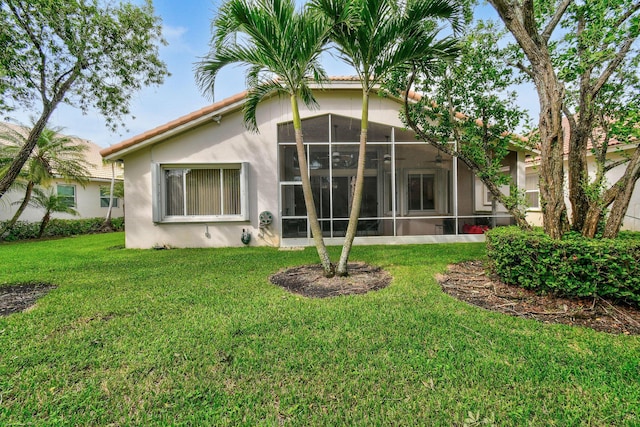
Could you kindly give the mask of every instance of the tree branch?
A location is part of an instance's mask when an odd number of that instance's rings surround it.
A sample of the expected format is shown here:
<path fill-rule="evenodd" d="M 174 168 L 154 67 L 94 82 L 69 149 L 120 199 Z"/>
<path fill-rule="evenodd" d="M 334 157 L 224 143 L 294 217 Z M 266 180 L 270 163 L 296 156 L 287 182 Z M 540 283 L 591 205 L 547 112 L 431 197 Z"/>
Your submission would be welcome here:
<path fill-rule="evenodd" d="M 603 72 L 594 85 L 591 94 L 593 99 L 595 97 L 604 85 L 608 80 L 609 78 L 622 62 L 629 51 L 633 43 L 634 43 L 638 36 L 637 35 L 632 37 L 627 38 L 625 42 L 621 48 Z"/>
<path fill-rule="evenodd" d="M 562 107 L 563 114 L 564 114 L 568 121 L 570 126 L 570 129 L 576 127 L 577 123 L 575 119 L 575 115 L 570 111 L 566 105 L 567 104 L 563 104 Z"/>
<path fill-rule="evenodd" d="M 604 193 L 602 197 L 603 206 L 607 207 L 612 203 L 620 192 L 627 184 L 630 179 L 636 180 L 640 172 L 640 150 L 636 149 L 630 159 L 624 174 L 608 189 Z"/>
<path fill-rule="evenodd" d="M 24 30 L 36 49 L 40 58 L 40 71 L 39 69 L 40 78 L 39 91 L 44 103 L 49 103 L 46 92 L 46 54 L 43 52 L 40 40 L 34 33 L 27 20 L 23 19 L 19 11 L 13 2 L 7 2 L 8 5 L 16 20 Z M 30 16 L 26 13 L 27 18 Z"/>
<path fill-rule="evenodd" d="M 628 163 L 631 160 L 628 158 L 624 158 L 608 164 L 604 166 L 604 171 L 607 172 L 621 165 Z"/>
<path fill-rule="evenodd" d="M 615 28 L 619 27 L 637 11 L 640 9 L 640 2 L 637 2 L 637 3 L 630 7 L 628 11 L 623 15 L 620 18 L 613 26 L 613 28 Z"/>
<path fill-rule="evenodd" d="M 558 7 L 554 15 L 540 36 L 546 41 L 544 42 L 548 42 L 553 32 L 561 20 L 565 12 L 570 4 L 573 3 L 573 0 L 564 0 Z"/>
<path fill-rule="evenodd" d="M 534 75 L 533 71 L 528 67 L 524 65 L 520 60 L 516 63 L 510 61 L 506 61 L 506 64 L 510 66 L 514 67 L 518 69 L 529 76 L 532 80 L 534 76 Z"/>

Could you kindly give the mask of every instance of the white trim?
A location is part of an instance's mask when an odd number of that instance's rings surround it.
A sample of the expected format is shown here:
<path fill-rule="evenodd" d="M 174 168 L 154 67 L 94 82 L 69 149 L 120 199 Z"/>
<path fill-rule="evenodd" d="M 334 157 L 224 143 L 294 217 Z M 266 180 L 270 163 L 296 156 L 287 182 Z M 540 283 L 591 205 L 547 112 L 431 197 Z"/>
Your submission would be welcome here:
<path fill-rule="evenodd" d="M 355 237 L 353 245 L 394 245 L 417 244 L 459 243 L 485 242 L 485 234 L 452 234 L 450 235 L 431 235 L 409 236 L 377 236 Z M 280 248 L 302 247 L 313 246 L 315 242 L 310 238 L 282 238 Z M 324 237 L 325 245 L 332 246 L 338 246 L 344 244 L 344 238 L 332 238 Z"/>
<path fill-rule="evenodd" d="M 249 221 L 249 196 L 248 192 L 249 172 L 249 163 L 245 162 L 225 162 L 223 163 L 169 163 L 155 164 L 152 173 L 153 192 L 155 196 L 153 203 L 153 222 L 161 224 L 180 223 L 245 222 Z M 181 215 L 169 216 L 165 215 L 165 181 L 163 171 L 169 169 L 220 169 L 221 173 L 223 169 L 228 169 L 239 170 L 240 174 L 240 203 L 241 213 L 237 215 Z"/>
<path fill-rule="evenodd" d="M 114 160 L 122 158 L 145 147 L 153 145 L 157 143 L 186 132 L 201 125 L 209 123 L 213 121 L 214 117 L 230 113 L 240 108 L 244 103 L 244 99 L 234 103 L 183 124 L 145 140 L 144 140 L 129 147 L 124 148 L 114 153 L 104 156 L 104 160 Z"/>

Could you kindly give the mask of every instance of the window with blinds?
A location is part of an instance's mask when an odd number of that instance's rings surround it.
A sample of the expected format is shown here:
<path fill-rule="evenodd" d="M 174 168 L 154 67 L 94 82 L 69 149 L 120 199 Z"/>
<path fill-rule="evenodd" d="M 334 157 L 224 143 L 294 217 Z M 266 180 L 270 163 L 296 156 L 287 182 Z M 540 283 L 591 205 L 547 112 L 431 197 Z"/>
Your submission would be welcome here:
<path fill-rule="evenodd" d="M 526 174 L 526 190 L 525 195 L 527 203 L 530 209 L 540 209 L 540 194 L 538 185 L 539 181 L 539 178 L 537 174 Z"/>
<path fill-rule="evenodd" d="M 246 220 L 246 190 L 242 187 L 246 186 L 246 180 L 243 176 L 243 164 L 233 164 L 231 165 L 212 166 L 202 165 L 185 167 L 163 166 L 160 171 L 161 179 L 160 188 L 162 216 L 162 220 L 180 219 L 185 220 L 193 219 Z"/>

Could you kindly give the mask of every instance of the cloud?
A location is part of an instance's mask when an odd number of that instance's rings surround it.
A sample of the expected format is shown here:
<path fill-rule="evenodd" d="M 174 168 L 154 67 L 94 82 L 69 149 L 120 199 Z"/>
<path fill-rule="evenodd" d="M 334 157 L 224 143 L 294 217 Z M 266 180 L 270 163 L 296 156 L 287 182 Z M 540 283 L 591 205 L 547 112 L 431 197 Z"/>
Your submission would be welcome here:
<path fill-rule="evenodd" d="M 171 53 L 175 53 L 195 55 L 197 54 L 197 50 L 193 48 L 187 40 L 188 32 L 188 28 L 180 26 L 173 26 L 164 24 L 162 28 L 162 33 L 168 44 L 164 49 Z"/>

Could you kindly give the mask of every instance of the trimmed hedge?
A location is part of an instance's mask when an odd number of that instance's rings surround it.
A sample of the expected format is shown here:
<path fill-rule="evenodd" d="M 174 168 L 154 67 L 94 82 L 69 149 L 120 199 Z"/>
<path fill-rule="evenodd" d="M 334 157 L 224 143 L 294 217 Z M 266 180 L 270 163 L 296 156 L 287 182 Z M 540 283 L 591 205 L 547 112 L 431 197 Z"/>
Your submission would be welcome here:
<path fill-rule="evenodd" d="M 490 262 L 490 268 L 502 281 L 538 291 L 571 297 L 597 296 L 625 301 L 640 306 L 640 238 L 638 233 L 626 233 L 617 239 L 588 239 L 576 234 L 569 234 L 560 240 L 553 240 L 541 231 L 525 232 L 516 227 L 498 227 L 486 233 L 487 239 L 487 252 Z"/>
<path fill-rule="evenodd" d="M 75 219 L 68 220 L 64 219 L 52 219 L 47 226 L 42 237 L 44 238 L 53 237 L 66 237 L 76 235 L 90 234 L 99 232 L 104 220 L 103 216 L 97 218 Z M 36 239 L 39 231 L 40 223 L 36 222 L 18 221 L 8 235 L 5 236 L 4 241 L 14 241 L 32 239 Z M 115 231 L 120 231 L 124 230 L 124 218 L 112 218 L 112 224 Z M 5 222 L 0 222 L 0 229 L 2 229 Z"/>

